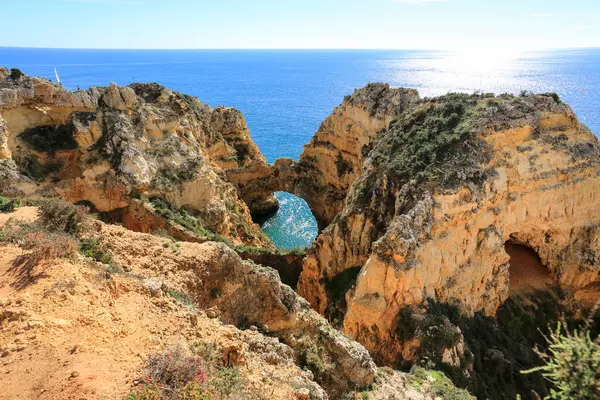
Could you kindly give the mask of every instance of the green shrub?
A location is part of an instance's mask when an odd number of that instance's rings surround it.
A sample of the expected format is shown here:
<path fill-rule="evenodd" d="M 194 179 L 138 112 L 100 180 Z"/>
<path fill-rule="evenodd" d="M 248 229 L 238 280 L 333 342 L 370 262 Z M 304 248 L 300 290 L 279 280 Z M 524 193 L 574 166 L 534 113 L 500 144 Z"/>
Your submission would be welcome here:
<path fill-rule="evenodd" d="M 21 78 L 26 75 L 19 69 L 17 68 L 12 68 L 10 71 L 10 75 L 11 79 L 17 81 L 21 79 Z"/>
<path fill-rule="evenodd" d="M 170 288 L 167 287 L 166 290 L 169 295 L 184 305 L 189 307 L 193 307 L 194 305 L 193 301 L 187 296 L 183 293 L 174 289 Z"/>
<path fill-rule="evenodd" d="M 88 217 L 88 213 L 85 207 L 77 206 L 55 198 L 49 198 L 40 202 L 38 208 L 39 223 L 49 231 L 54 232 L 63 232 L 67 234 L 76 236 L 82 232 Z"/>
<path fill-rule="evenodd" d="M 241 395 L 245 387 L 245 381 L 236 367 L 224 366 L 222 358 L 214 342 L 200 342 L 193 346 L 191 351 L 186 344 L 182 343 L 168 349 L 161 353 L 152 355 L 147 359 L 146 372 L 139 386 L 128 396 L 126 400 L 175 400 L 224 400 L 232 397 L 237 399 L 248 398 Z"/>
<path fill-rule="evenodd" d="M 204 362 L 201 358 L 192 354 L 186 346 L 180 344 L 168 349 L 161 353 L 152 355 L 148 358 L 147 367 L 150 380 L 174 391 L 183 388 L 190 382 L 195 382 L 199 384 L 205 383 L 207 379 L 207 374 L 205 369 Z"/>
<path fill-rule="evenodd" d="M 109 265 L 113 265 L 113 259 L 112 255 L 106 248 L 101 238 L 85 238 L 81 240 L 79 251 L 85 256 L 93 259 L 98 262 Z"/>
<path fill-rule="evenodd" d="M 239 370 L 235 367 L 222 367 L 218 372 L 216 377 L 211 383 L 212 388 L 219 394 L 219 399 L 227 398 L 231 395 L 243 389 L 245 383 L 240 374 Z"/>
<path fill-rule="evenodd" d="M 565 329 L 563 333 L 562 325 L 558 322 L 556 330 L 547 337 L 548 349 L 544 352 L 537 352 L 546 364 L 521 372 L 527 374 L 534 372 L 541 372 L 544 377 L 554 385 L 546 399 L 566 400 L 570 399 L 591 400 L 600 398 L 600 335 L 593 340 L 590 333 L 587 329 L 581 331 L 575 330 L 572 333 Z"/>
<path fill-rule="evenodd" d="M 483 144 L 476 139 L 477 122 L 478 114 L 476 110 L 478 96 L 454 93 L 446 95 L 425 104 L 412 111 L 403 114 L 391 123 L 388 131 L 378 139 L 371 153 L 372 161 L 402 183 L 414 179 L 430 186 L 453 186 L 468 180 L 476 180 L 480 178 L 479 165 L 483 163 Z"/>
<path fill-rule="evenodd" d="M 224 242 L 232 247 L 234 246 L 225 238 L 206 229 L 198 219 L 190 214 L 184 209 L 178 209 L 163 199 L 159 198 L 153 198 L 149 200 L 153 207 L 156 213 L 171 221 L 176 223 L 194 233 L 207 238 L 208 240 Z"/>
<path fill-rule="evenodd" d="M 301 357 L 302 364 L 316 375 L 318 376 L 325 371 L 325 364 L 320 356 L 317 348 L 315 344 L 311 344 L 306 346 L 302 352 Z"/>
<path fill-rule="evenodd" d="M 20 290 L 25 288 L 46 275 L 44 271 L 39 271 L 35 269 L 42 261 L 60 258 L 71 258 L 77 253 L 77 242 L 74 237 L 63 232 L 57 231 L 50 231 L 42 225 L 36 222 L 29 223 L 21 222 L 16 222 L 11 219 L 4 226 L 0 227 L 0 243 L 8 243 L 17 245 L 27 251 L 15 258 L 10 270 L 15 273 L 16 279 L 11 285 L 15 289 Z"/>
<path fill-rule="evenodd" d="M 435 396 L 445 400 L 474 400 L 475 398 L 466 390 L 455 387 L 451 380 L 447 378 L 443 372 L 431 370 L 427 370 L 423 368 L 414 366 L 411 370 L 409 375 L 407 376 L 409 384 L 418 390 L 424 392 L 428 391 L 435 395 Z"/>
<path fill-rule="evenodd" d="M 17 199 L 10 199 L 0 196 L 0 212 L 5 213 L 9 213 L 14 211 L 18 208 L 20 207 L 21 203 L 20 199 L 16 198 Z"/>

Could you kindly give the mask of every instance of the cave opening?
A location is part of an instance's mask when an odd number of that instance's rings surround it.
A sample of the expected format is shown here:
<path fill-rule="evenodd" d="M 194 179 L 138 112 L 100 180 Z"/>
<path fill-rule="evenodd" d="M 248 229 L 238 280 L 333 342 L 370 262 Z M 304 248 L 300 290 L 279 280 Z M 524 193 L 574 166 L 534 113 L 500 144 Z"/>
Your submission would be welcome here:
<path fill-rule="evenodd" d="M 275 192 L 274 194 L 278 201 L 280 206 L 276 213 L 262 218 L 256 221 L 260 225 L 262 229 L 273 242 L 277 248 L 284 250 L 299 249 L 303 249 L 311 246 L 318 234 L 318 225 L 316 219 L 306 201 L 299 197 L 287 192 Z"/>
<path fill-rule="evenodd" d="M 545 290 L 554 284 L 549 270 L 543 263 L 538 253 L 530 247 L 514 240 L 510 240 L 505 243 L 505 250 L 509 256 L 509 295 L 511 296 L 541 290 Z"/>

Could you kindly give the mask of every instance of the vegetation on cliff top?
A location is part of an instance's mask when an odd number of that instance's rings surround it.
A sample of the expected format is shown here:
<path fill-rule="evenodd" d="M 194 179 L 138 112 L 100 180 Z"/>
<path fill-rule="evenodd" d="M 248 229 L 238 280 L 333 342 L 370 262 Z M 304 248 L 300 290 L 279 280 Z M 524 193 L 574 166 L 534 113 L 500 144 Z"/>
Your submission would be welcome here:
<path fill-rule="evenodd" d="M 477 109 L 479 96 L 455 93 L 431 100 L 412 110 L 404 113 L 392 121 L 388 129 L 376 142 L 370 156 L 373 164 L 379 167 L 396 180 L 403 182 L 413 179 L 427 184 L 431 187 L 443 187 L 454 186 L 469 180 L 479 180 L 484 176 L 480 166 L 485 159 L 485 146 L 476 136 L 476 132 L 478 113 Z"/>

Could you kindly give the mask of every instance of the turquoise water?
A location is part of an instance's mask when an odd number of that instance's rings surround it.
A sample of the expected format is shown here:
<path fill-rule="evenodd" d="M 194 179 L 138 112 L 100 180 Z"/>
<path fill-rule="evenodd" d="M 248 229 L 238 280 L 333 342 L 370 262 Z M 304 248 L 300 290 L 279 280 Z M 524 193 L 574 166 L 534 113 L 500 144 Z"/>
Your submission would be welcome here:
<path fill-rule="evenodd" d="M 278 192 L 274 193 L 280 204 L 280 210 L 273 216 L 261 224 L 262 229 L 273 241 L 278 248 L 285 249 L 291 249 L 307 247 L 316 237 L 318 229 L 316 220 L 310 213 L 307 203 L 302 199 L 292 194 L 284 192 Z"/>
<path fill-rule="evenodd" d="M 371 81 L 384 81 L 392 85 L 416 88 L 425 96 L 441 95 L 451 91 L 473 92 L 518 93 L 523 90 L 538 92 L 556 92 L 572 106 L 581 121 L 589 126 L 596 134 L 600 133 L 600 49 L 567 50 L 518 54 L 502 54 L 495 51 L 467 54 L 451 52 L 381 50 L 358 51 L 312 50 L 163 50 L 77 50 L 0 48 L 0 66 L 21 68 L 27 74 L 54 78 L 53 68 L 56 67 L 64 84 L 71 89 L 108 84 L 111 80 L 125 86 L 133 81 L 155 82 L 197 97 L 211 106 L 226 105 L 240 109 L 245 115 L 253 137 L 270 163 L 279 157 L 298 158 L 302 150 L 322 121 L 347 94 Z M 306 204 L 288 195 L 279 195 L 283 199 L 280 211 L 262 226 L 280 247 L 308 246 L 317 233 L 316 224 Z"/>

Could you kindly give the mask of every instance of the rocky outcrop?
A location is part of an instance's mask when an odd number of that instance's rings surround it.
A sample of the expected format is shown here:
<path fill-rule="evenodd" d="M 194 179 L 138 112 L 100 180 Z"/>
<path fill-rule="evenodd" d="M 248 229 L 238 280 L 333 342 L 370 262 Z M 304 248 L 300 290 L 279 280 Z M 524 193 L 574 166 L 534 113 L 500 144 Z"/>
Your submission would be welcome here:
<path fill-rule="evenodd" d="M 223 169 L 239 168 L 252 163 L 267 164 L 250 137 L 244 118 L 238 110 L 222 107 L 212 109 L 194 98 L 171 91 L 156 84 L 133 84 L 127 87 L 113 85 L 72 92 L 41 78 L 20 77 L 15 80 L 8 75 L 0 78 L 0 161 L 3 193 L 25 197 L 57 195 L 70 201 L 91 203 L 96 210 L 104 212 L 128 208 L 135 197 L 161 197 L 177 208 L 183 208 L 194 214 L 206 229 L 228 238 L 238 244 L 272 246 L 269 240 L 252 221 L 247 206 L 238 198 L 236 188 L 224 178 Z"/>
<path fill-rule="evenodd" d="M 295 162 L 289 159 L 278 159 L 271 167 L 259 162 L 248 164 L 241 168 L 232 169 L 227 171 L 228 178 L 239 188 L 241 195 L 249 204 L 260 203 L 276 191 L 284 191 L 296 194 L 306 200 L 321 227 L 326 227 L 342 209 L 349 188 L 362 171 L 364 160 L 379 132 L 386 128 L 392 119 L 418 103 L 419 97 L 415 90 L 402 88 L 392 89 L 386 84 L 370 84 L 348 96 L 344 100 L 322 124 L 309 143 L 305 147 L 299 161 Z"/>
<path fill-rule="evenodd" d="M 293 349 L 299 363 L 312 370 L 317 380 L 335 398 L 355 387 L 364 388 L 372 384 L 378 372 L 366 349 L 331 327 L 325 319 L 310 308 L 309 304 L 289 287 L 281 283 L 278 274 L 274 270 L 257 265 L 250 261 L 243 261 L 238 254 L 225 245 L 211 242 L 201 244 L 191 243 L 182 243 L 177 252 L 161 252 L 162 244 L 161 239 L 145 234 L 129 232 L 120 227 L 98 224 L 98 235 L 103 238 L 111 252 L 116 255 L 118 263 L 127 266 L 138 273 L 149 274 L 158 268 L 170 286 L 186 294 L 200 309 L 208 309 L 221 320 L 244 329 L 255 326 L 265 334 L 276 337 Z"/>
<path fill-rule="evenodd" d="M 504 247 L 506 242 L 519 243 L 536 251 L 556 284 L 592 301 L 600 297 L 593 287 L 598 283 L 599 219 L 596 211 L 600 206 L 600 172 L 598 140 L 555 95 L 507 96 L 448 95 L 424 102 L 412 111 L 402 114 L 376 139 L 361 175 L 354 184 L 338 217 L 318 238 L 308 254 L 299 283 L 299 292 L 320 312 L 343 325 L 344 331 L 362 343 L 380 360 L 394 365 L 401 359 L 410 359 L 414 343 L 404 343 L 397 333 L 407 321 L 401 317 L 406 306 L 425 306 L 427 300 L 453 305 L 466 315 L 479 311 L 492 316 L 508 296 L 510 281 L 508 257 Z"/>

